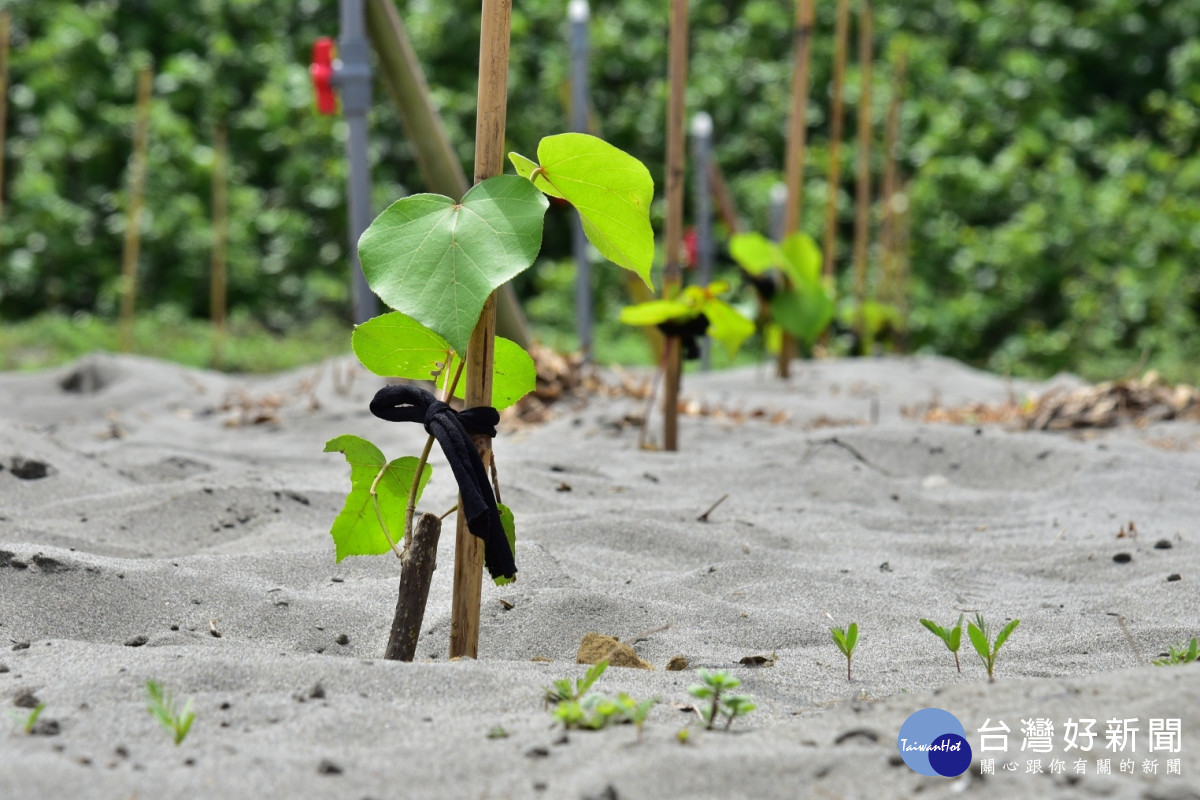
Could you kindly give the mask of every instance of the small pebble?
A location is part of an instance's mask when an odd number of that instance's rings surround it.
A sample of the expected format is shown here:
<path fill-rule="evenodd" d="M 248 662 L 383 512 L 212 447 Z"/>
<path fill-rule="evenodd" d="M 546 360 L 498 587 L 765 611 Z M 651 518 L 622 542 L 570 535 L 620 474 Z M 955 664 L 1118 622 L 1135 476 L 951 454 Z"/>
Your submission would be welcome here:
<path fill-rule="evenodd" d="M 1128 563 L 1132 561 L 1132 556 L 1130 553 L 1122 552 L 1123 553 L 1118 553 L 1113 556 L 1113 561 L 1117 563 Z"/>
<path fill-rule="evenodd" d="M 1181 580 L 1181 575 L 1178 573 L 1171 573 L 1167 578 L 1167 582 L 1175 582 Z"/>
<path fill-rule="evenodd" d="M 1160 539 L 1154 544 L 1154 548 L 1162 550 L 1170 549 L 1173 547 L 1173 543 L 1167 539 Z"/>
<path fill-rule="evenodd" d="M 319 774 L 330 775 L 338 775 L 343 773 L 343 769 L 339 765 L 328 759 L 322 759 L 318 766 L 317 770 Z"/>

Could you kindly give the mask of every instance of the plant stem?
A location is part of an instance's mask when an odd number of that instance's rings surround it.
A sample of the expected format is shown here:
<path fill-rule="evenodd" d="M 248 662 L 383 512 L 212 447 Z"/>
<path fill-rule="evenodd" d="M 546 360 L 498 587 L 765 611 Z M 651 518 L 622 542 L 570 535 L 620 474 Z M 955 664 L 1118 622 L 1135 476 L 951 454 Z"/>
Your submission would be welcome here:
<path fill-rule="evenodd" d="M 961 674 L 961 667 L 957 651 L 954 651 L 953 653 L 956 665 L 956 668 L 959 674 Z"/>
<path fill-rule="evenodd" d="M 385 537 L 391 548 L 398 558 L 403 558 L 402 553 L 393 539 L 383 516 L 379 501 L 377 490 L 378 484 L 381 479 L 388 469 L 389 464 L 385 463 L 378 473 L 373 481 L 369 491 L 377 518 Z"/>

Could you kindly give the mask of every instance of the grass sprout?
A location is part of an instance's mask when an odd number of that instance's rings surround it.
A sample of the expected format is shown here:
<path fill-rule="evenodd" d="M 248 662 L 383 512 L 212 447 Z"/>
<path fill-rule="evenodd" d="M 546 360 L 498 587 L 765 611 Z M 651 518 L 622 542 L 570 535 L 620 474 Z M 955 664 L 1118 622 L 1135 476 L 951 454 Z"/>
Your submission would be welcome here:
<path fill-rule="evenodd" d="M 963 616 L 961 613 L 954 626 L 943 627 L 929 619 L 920 618 L 920 623 L 926 628 L 941 639 L 954 656 L 957 671 L 961 674 L 961 665 L 957 654 L 961 644 Z"/>
<path fill-rule="evenodd" d="M 195 714 L 191 711 L 192 703 L 191 698 L 179 709 L 171 692 L 165 692 L 160 684 L 152 680 L 147 680 L 146 687 L 149 713 L 173 736 L 174 744 L 179 745 L 185 739 L 195 718 Z"/>
<path fill-rule="evenodd" d="M 999 650 L 1013 631 L 1018 627 L 1019 620 L 1015 619 L 1008 623 L 995 638 L 993 642 L 989 625 L 980 613 L 976 613 L 975 621 L 968 624 L 968 635 L 973 647 L 979 655 L 985 666 L 990 682 L 994 682 L 994 666 Z"/>

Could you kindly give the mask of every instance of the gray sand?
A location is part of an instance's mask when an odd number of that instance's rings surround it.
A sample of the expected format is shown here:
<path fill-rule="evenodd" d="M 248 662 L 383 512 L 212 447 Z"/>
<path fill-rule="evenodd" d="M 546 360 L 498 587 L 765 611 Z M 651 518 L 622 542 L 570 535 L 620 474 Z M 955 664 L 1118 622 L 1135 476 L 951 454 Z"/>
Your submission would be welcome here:
<path fill-rule="evenodd" d="M 1165 648 L 1200 633 L 1196 526 L 1200 513 L 1200 425 L 1175 423 L 1074 436 L 921 423 L 901 412 L 931 403 L 996 402 L 1050 385 L 1015 385 L 940 358 L 802 363 L 786 384 L 752 369 L 685 378 L 685 394 L 698 404 L 765 413 L 739 424 L 719 416 L 684 417 L 679 454 L 638 450 L 634 399 L 600 399 L 557 407 L 554 420 L 538 427 L 509 426 L 496 443 L 503 499 L 517 513 L 519 580 L 509 587 L 484 586 L 479 661 L 447 661 L 453 526 L 444 533 L 416 664 L 382 661 L 400 569 L 392 556 L 335 561 L 328 529 L 350 484 L 342 455 L 321 453 L 325 441 L 344 432 L 368 437 L 393 457 L 421 451 L 421 428 L 375 420 L 365 408 L 379 381 L 345 360 L 282 375 L 247 380 L 134 357 L 95 357 L 69 368 L 0 376 L 0 707 L 32 692 L 58 733 L 26 736 L 18 722 L 0 722 L 0 798 L 251 797 L 435 798 L 901 798 L 914 796 L 1200 798 L 1200 666 L 1150 667 Z M 562 736 L 543 707 L 542 686 L 585 670 L 574 662 L 579 641 L 589 630 L 620 636 L 657 670 L 610 669 L 596 689 L 658 698 L 640 746 L 630 725 Z M 899 761 L 896 737 L 909 713 L 942 707 L 963 721 L 976 761 L 960 778 L 921 777 Z M 732 669 L 759 706 L 728 733 L 701 731 L 687 705 L 696 667 Z M 1000 656 L 992 685 L 964 635 L 961 676 L 944 646 L 916 622 L 922 616 L 945 623 L 978 610 L 995 623 L 1022 620 Z M 147 678 L 194 700 L 198 720 L 179 748 L 144 710 Z M 1073 774 L 1081 753 L 1065 751 L 1063 722 L 1094 717 L 1098 736 L 1082 777 L 1050 769 L 1055 758 Z M 454 503 L 454 479 L 438 456 L 421 509 L 442 512 Z M 854 620 L 863 629 L 850 683 L 828 629 Z M 1053 753 L 1021 752 L 1023 719 L 1054 722 Z M 1151 719 L 1180 720 L 1179 752 L 1149 751 Z M 978 727 L 1002 719 L 1012 730 L 1007 753 L 980 752 Z M 1138 720 L 1134 748 L 1105 750 L 1108 719 Z M 82 393 L 61 388 L 71 374 L 84 374 Z M 774 657 L 774 666 L 743 667 L 746 656 Z M 691 661 L 688 672 L 664 670 L 677 654 Z M 981 758 L 995 758 L 996 775 L 980 776 Z M 1097 758 L 1111 758 L 1111 775 L 1098 775 Z M 1041 759 L 1043 774 L 1027 774 L 1030 759 Z M 705 523 L 696 517 L 727 493 Z"/>

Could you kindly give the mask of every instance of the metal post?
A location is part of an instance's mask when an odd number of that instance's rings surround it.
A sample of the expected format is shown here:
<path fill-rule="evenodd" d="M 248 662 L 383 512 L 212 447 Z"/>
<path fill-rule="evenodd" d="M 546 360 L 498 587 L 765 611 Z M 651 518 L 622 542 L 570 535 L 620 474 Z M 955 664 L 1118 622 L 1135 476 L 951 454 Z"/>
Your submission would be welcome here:
<path fill-rule="evenodd" d="M 589 57 L 588 24 L 590 12 L 587 0 L 571 0 L 568 6 L 572 70 L 571 75 L 571 127 L 577 132 L 588 132 L 588 111 Z M 577 267 L 575 300 L 578 338 L 584 361 L 590 361 L 593 341 L 593 311 L 591 266 L 588 243 L 578 214 L 576 214 L 572 231 L 573 252 Z"/>
<path fill-rule="evenodd" d="M 710 171 L 713 125 L 711 115 L 702 111 L 694 115 L 691 126 L 695 181 L 694 185 L 695 199 L 695 225 L 697 240 L 697 261 L 696 266 L 699 284 L 706 286 L 711 282 L 714 264 L 714 252 L 712 206 L 712 195 L 710 185 Z M 711 367 L 711 341 L 706 337 L 701 340 L 701 367 L 705 372 Z"/>
<path fill-rule="evenodd" d="M 363 275 L 357 249 L 358 239 L 371 222 L 370 185 L 368 154 L 367 114 L 371 104 L 371 74 L 365 28 L 362 0 L 340 0 L 340 18 L 341 34 L 338 44 L 339 57 L 333 79 L 340 92 L 344 115 L 348 125 L 347 156 L 350 167 L 348 182 L 349 228 L 349 251 L 352 274 L 352 290 L 355 322 L 360 324 L 378 313 L 378 300 L 370 290 Z"/>
<path fill-rule="evenodd" d="M 768 213 L 768 225 L 770 237 L 773 241 L 780 242 L 784 237 L 785 208 L 788 200 L 788 187 L 783 183 L 775 183 L 770 187 Z"/>

